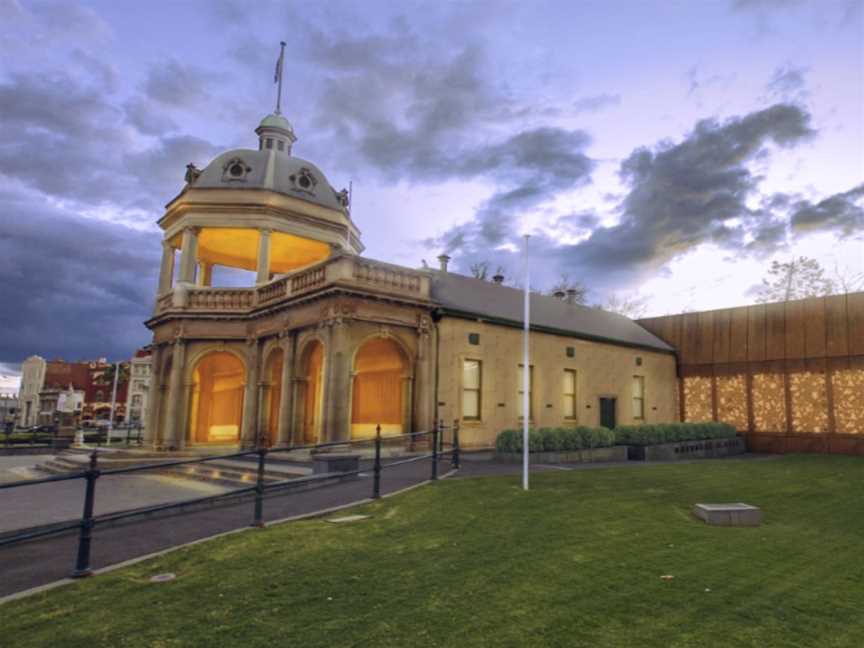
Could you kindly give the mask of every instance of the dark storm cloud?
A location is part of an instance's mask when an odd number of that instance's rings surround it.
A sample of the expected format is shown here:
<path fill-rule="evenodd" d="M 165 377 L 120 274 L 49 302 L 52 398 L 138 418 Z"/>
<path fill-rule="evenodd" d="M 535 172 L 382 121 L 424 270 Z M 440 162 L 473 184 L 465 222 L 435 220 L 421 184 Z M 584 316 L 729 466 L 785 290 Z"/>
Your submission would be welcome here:
<path fill-rule="evenodd" d="M 596 112 L 609 107 L 621 104 L 621 97 L 617 94 L 601 94 L 594 96 L 584 97 L 575 101 L 573 105 L 576 112 Z"/>
<path fill-rule="evenodd" d="M 805 77 L 807 70 L 801 67 L 796 67 L 788 63 L 775 69 L 766 87 L 770 95 L 777 99 L 788 101 L 805 99 L 807 95 L 806 82 Z"/>
<path fill-rule="evenodd" d="M 123 105 L 127 120 L 141 133 L 147 135 L 160 135 L 177 130 L 177 124 L 158 107 L 156 103 L 145 97 L 138 96 L 128 100 Z"/>
<path fill-rule="evenodd" d="M 790 147 L 813 136 L 809 114 L 796 105 L 780 104 L 726 121 L 704 120 L 697 123 L 691 133 L 678 143 L 664 142 L 652 148 L 637 148 L 622 162 L 619 171 L 630 190 L 618 206 L 619 224 L 595 229 L 589 237 L 574 245 L 562 244 L 547 234 L 532 237 L 533 252 L 544 261 L 544 267 L 552 267 L 577 277 L 595 277 L 598 283 L 609 285 L 627 282 L 707 242 L 738 251 L 771 249 L 784 242 L 788 221 L 764 207 L 750 210 L 746 201 L 757 193 L 759 179 L 747 166 L 770 146 Z M 491 246 L 520 243 L 516 235 L 518 210 L 537 206 L 569 185 L 554 183 L 541 192 L 527 195 L 514 209 L 503 208 L 496 202 L 507 195 L 501 194 L 480 208 L 472 221 L 450 229 L 440 240 L 466 259 L 475 260 Z M 536 166 L 534 179 L 542 185 L 546 177 L 564 177 Z M 516 257 L 503 252 L 496 256 L 512 266 Z M 570 153 L 580 156 L 582 141 Z M 564 221 L 562 231 L 569 232 L 573 226 Z M 777 195 L 770 200 L 779 205 Z M 466 263 L 457 259 L 460 267 Z"/>
<path fill-rule="evenodd" d="M 170 107 L 179 108 L 190 108 L 206 101 L 211 95 L 211 87 L 216 78 L 214 74 L 197 66 L 182 63 L 173 59 L 169 59 L 152 66 L 144 85 L 144 91 L 152 99 Z"/>
<path fill-rule="evenodd" d="M 0 311 L 0 358 L 5 362 L 17 362 L 34 353 L 49 357 L 83 358 L 107 355 L 117 358 L 129 357 L 135 348 L 147 342 L 149 336 L 142 323 L 151 311 L 158 266 L 159 236 L 155 234 L 137 232 L 122 226 L 85 219 L 66 211 L 52 208 L 28 195 L 0 192 L 0 210 L 16 217 L 0 219 L 0 301 L 4 306 Z"/>
<path fill-rule="evenodd" d="M 849 191 L 831 196 L 814 204 L 808 201 L 799 201 L 792 205 L 792 211 L 790 221 L 792 228 L 800 231 L 819 230 L 824 231 L 833 230 L 845 235 L 864 232 L 864 183 Z"/>

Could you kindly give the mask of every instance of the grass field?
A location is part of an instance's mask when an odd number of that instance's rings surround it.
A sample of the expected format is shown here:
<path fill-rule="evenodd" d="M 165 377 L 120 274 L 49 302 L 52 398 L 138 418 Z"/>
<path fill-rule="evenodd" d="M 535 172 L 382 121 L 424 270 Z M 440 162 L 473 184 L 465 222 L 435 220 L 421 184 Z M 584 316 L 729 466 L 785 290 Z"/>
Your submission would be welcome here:
<path fill-rule="evenodd" d="M 372 518 L 343 525 L 314 520 L 234 535 L 1 607 L 0 644 L 17 647 L 44 646 L 425 646 L 759 646 L 864 647 L 864 459 L 843 457 L 789 456 L 779 459 L 710 461 L 680 465 L 546 473 L 534 476 L 530 493 L 521 492 L 516 476 L 445 481 L 358 509 Z M 767 519 L 761 528 L 712 528 L 689 516 L 691 504 L 702 501 L 743 501 L 762 506 Z M 175 571 L 177 580 L 158 584 L 148 582 L 151 575 Z"/>

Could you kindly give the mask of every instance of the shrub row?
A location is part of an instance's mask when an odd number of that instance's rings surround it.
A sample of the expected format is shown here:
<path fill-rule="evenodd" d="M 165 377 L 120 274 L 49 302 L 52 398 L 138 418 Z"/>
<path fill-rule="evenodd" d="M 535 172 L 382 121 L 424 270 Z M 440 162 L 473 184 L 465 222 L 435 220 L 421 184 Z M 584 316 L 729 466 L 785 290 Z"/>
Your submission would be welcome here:
<path fill-rule="evenodd" d="M 616 443 L 620 445 L 630 445 L 643 446 L 690 441 L 736 437 L 737 431 L 733 425 L 719 422 L 705 422 L 703 423 L 680 423 L 646 424 L 635 426 L 620 426 L 615 429 Z"/>
<path fill-rule="evenodd" d="M 736 428 L 730 424 L 715 422 L 681 423 L 647 424 L 635 426 L 619 426 L 613 431 L 604 427 L 544 428 L 529 430 L 529 452 L 562 452 L 618 445 L 628 445 L 647 446 L 667 443 L 736 437 Z M 496 451 L 503 453 L 522 453 L 523 430 L 503 430 L 496 438 Z"/>
<path fill-rule="evenodd" d="M 592 427 L 581 426 L 573 428 L 542 428 L 529 430 L 529 452 L 563 452 L 602 447 L 609 447 L 615 445 L 615 436 L 613 431 L 603 427 Z M 523 449 L 523 430 L 506 430 L 498 434 L 496 441 L 496 451 L 503 453 L 521 453 Z"/>

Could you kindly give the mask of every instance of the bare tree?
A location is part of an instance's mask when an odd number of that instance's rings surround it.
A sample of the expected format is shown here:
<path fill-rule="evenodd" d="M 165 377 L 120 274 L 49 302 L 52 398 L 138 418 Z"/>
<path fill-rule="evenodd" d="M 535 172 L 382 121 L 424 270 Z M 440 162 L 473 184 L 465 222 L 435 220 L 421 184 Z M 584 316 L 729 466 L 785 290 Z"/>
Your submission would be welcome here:
<path fill-rule="evenodd" d="M 577 304 L 584 305 L 587 299 L 587 289 L 579 280 L 571 280 L 568 274 L 562 273 L 557 281 L 553 285 L 548 294 L 554 294 L 560 291 L 567 293 L 570 291 L 575 291 L 572 302 Z"/>
<path fill-rule="evenodd" d="M 834 282 L 825 275 L 825 271 L 817 260 L 803 256 L 782 263 L 776 260 L 772 262 L 767 274 L 757 292 L 757 303 L 779 302 L 831 294 L 835 288 Z"/>
<path fill-rule="evenodd" d="M 488 275 L 489 271 L 489 265 L 488 261 L 480 261 L 482 262 L 475 263 L 470 266 L 471 275 L 475 278 L 483 280 L 487 280 Z"/>
<path fill-rule="evenodd" d="M 607 298 L 606 302 L 602 305 L 598 304 L 595 308 L 619 314 L 632 319 L 637 319 L 644 316 L 647 306 L 647 299 L 638 295 L 620 296 L 613 294 Z"/>
<path fill-rule="evenodd" d="M 835 261 L 834 266 L 835 286 L 838 293 L 844 294 L 864 290 L 864 272 L 855 272 L 850 270 L 847 266 L 840 268 L 839 264 Z"/>

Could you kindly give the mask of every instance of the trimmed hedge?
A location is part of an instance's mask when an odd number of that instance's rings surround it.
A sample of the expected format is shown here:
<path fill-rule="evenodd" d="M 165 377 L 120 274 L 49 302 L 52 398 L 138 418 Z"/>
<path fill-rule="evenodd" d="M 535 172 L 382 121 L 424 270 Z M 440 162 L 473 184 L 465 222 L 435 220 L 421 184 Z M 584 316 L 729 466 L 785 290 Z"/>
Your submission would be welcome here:
<path fill-rule="evenodd" d="M 645 446 L 690 441 L 727 438 L 734 438 L 737 434 L 736 428 L 730 424 L 718 422 L 705 422 L 703 423 L 680 423 L 646 424 L 635 426 L 620 426 L 615 428 L 614 432 L 617 445 L 626 445 Z"/>
<path fill-rule="evenodd" d="M 551 452 L 574 451 L 603 447 L 610 447 L 615 445 L 615 437 L 614 432 L 604 427 L 592 427 L 580 426 L 573 428 L 542 428 L 529 430 L 529 452 Z M 504 430 L 496 437 L 496 451 L 502 453 L 522 453 L 523 430 Z"/>

